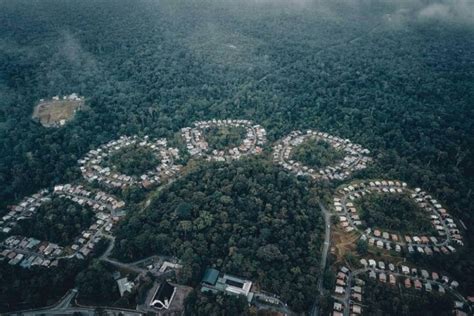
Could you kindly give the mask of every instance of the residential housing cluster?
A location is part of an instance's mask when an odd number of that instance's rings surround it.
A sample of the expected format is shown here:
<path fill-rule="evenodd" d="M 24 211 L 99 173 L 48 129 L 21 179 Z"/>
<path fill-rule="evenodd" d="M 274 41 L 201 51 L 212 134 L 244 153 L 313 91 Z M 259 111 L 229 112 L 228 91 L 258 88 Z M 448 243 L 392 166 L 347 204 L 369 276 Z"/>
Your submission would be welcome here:
<path fill-rule="evenodd" d="M 440 294 L 445 294 L 447 291 L 454 290 L 460 285 L 456 280 L 452 280 L 447 276 L 437 272 L 430 272 L 425 269 L 420 269 L 415 267 L 411 267 L 405 264 L 394 265 L 393 263 L 387 263 L 383 261 L 377 261 L 373 259 L 364 259 L 360 259 L 360 263 L 364 268 L 365 272 L 369 274 L 369 278 L 394 286 L 400 282 L 406 288 L 413 288 L 419 290 L 424 290 L 431 293 L 435 288 Z"/>
<path fill-rule="evenodd" d="M 70 257 L 75 256 L 76 258 L 83 259 L 91 254 L 100 240 L 106 235 L 110 233 L 114 224 L 118 222 L 122 214 L 117 212 L 126 205 L 124 202 L 119 200 L 112 196 L 100 191 L 93 193 L 84 189 L 82 186 L 74 186 L 68 184 L 64 185 L 59 185 L 54 187 L 54 193 L 62 197 L 70 199 L 80 205 L 88 205 L 94 212 L 95 218 L 95 222 L 91 224 L 89 228 L 84 231 L 77 237 L 72 245 L 68 247 Z"/>
<path fill-rule="evenodd" d="M 354 277 L 354 273 L 348 268 L 342 265 L 337 272 L 333 298 L 336 300 L 334 301 L 332 316 L 354 315 L 358 315 L 362 314 L 362 286 L 366 284 L 363 280 Z M 355 282 L 354 286 L 351 285 Z"/>
<path fill-rule="evenodd" d="M 365 281 L 359 277 L 364 274 L 368 275 L 368 278 L 397 288 L 402 286 L 406 289 L 412 289 L 429 292 L 437 292 L 442 295 L 449 291 L 457 299 L 456 304 L 462 306 L 468 301 L 456 290 L 460 284 L 447 276 L 437 272 L 430 272 L 426 270 L 408 266 L 404 264 L 395 265 L 384 261 L 379 261 L 363 258 L 359 261 L 363 268 L 352 271 L 352 270 L 344 266 L 339 268 L 336 275 L 336 281 L 333 293 L 333 298 L 335 299 L 332 316 L 353 315 L 358 315 L 362 313 L 363 291 L 365 285 Z M 349 312 L 345 313 L 346 308 Z"/>
<path fill-rule="evenodd" d="M 279 141 L 273 148 L 273 160 L 284 168 L 298 175 L 305 176 L 309 176 L 316 180 L 342 180 L 350 176 L 354 171 L 363 169 L 373 160 L 369 157 L 370 151 L 357 144 L 352 143 L 349 139 L 343 139 L 320 131 L 307 130 L 306 132 L 294 131 Z M 328 143 L 335 150 L 344 152 L 345 156 L 342 160 L 338 161 L 331 165 L 320 169 L 315 169 L 310 166 L 306 166 L 302 162 L 296 161 L 292 158 L 292 153 L 294 148 L 309 140 L 314 141 L 323 141 Z"/>
<path fill-rule="evenodd" d="M 8 236 L 0 245 L 0 260 L 12 265 L 28 268 L 35 266 L 56 267 L 61 259 L 75 258 L 84 259 L 92 254 L 102 238 L 112 238 L 111 233 L 114 226 L 124 214 L 123 209 L 126 203 L 102 191 L 90 191 L 81 185 L 64 184 L 55 186 L 52 191 L 44 190 L 24 199 L 18 205 L 8 206 L 8 211 L 0 220 L 0 232 Z M 438 253 L 448 254 L 456 251 L 455 246 L 463 246 L 462 236 L 455 221 L 439 202 L 420 188 L 409 189 L 407 183 L 395 180 L 369 180 L 354 182 L 338 189 L 333 201 L 339 224 L 345 232 L 356 232 L 371 246 L 397 252 L 429 254 Z M 168 147 L 166 139 L 151 139 L 147 137 L 123 136 L 88 152 L 84 158 L 78 160 L 83 177 L 90 182 L 98 182 L 114 188 L 124 188 L 137 185 L 145 188 L 158 184 L 178 174 L 181 166 L 174 164 L 179 157 L 178 149 Z M 364 169 L 371 160 L 370 151 L 348 140 L 317 131 L 308 130 L 304 132 L 295 131 L 276 143 L 273 155 L 274 161 L 296 174 L 324 180 L 342 180 L 350 176 L 354 171 Z M 335 300 L 331 315 L 360 315 L 363 311 L 363 289 L 366 283 L 358 275 L 369 274 L 365 280 L 373 279 L 389 285 L 429 292 L 436 291 L 443 295 L 448 291 L 457 298 L 456 305 L 460 312 L 467 300 L 456 291 L 459 283 L 445 275 L 410 266 L 406 262 L 396 264 L 374 259 L 362 258 L 357 270 L 342 266 L 337 271 L 335 285 L 332 296 Z M 195 122 L 193 127 L 182 128 L 181 132 L 190 154 L 212 161 L 231 161 L 247 155 L 260 153 L 266 141 L 266 130 L 248 120 L 212 120 Z M 64 198 L 94 211 L 93 223 L 78 235 L 70 245 L 66 246 L 25 236 L 12 235 L 19 221 L 32 219 L 40 206 L 54 197 Z M 429 219 L 436 234 L 405 234 L 376 227 L 367 227 L 357 210 L 357 200 L 369 194 L 403 194 L 411 198 Z M 275 295 L 261 291 L 251 281 L 210 268 L 205 271 L 201 284 L 201 292 L 219 292 L 244 296 L 249 303 L 259 308 L 271 307 L 284 313 L 288 311 L 288 306 Z M 292 150 L 307 141 L 324 141 L 336 150 L 344 153 L 345 157 L 329 166 L 316 170 L 292 159 Z M 140 176 L 122 174 L 110 162 L 112 156 L 127 147 L 149 149 L 159 160 L 159 165 Z M 206 130 L 224 127 L 245 127 L 246 137 L 239 146 L 222 150 L 213 150 L 206 140 Z M 145 311 L 169 310 L 179 299 L 179 287 L 164 281 L 152 288 L 145 307 Z M 128 267 L 140 272 L 162 277 L 171 271 L 182 268 L 179 263 L 167 261 L 146 265 L 140 261 L 146 268 L 125 264 L 109 259 L 101 259 L 110 263 Z M 117 282 L 121 295 L 131 291 L 139 284 L 119 275 Z"/>
<path fill-rule="evenodd" d="M 51 200 L 50 194 L 49 190 L 45 189 L 31 196 L 24 198 L 18 205 L 8 206 L 8 212 L 0 219 L 0 232 L 7 234 L 11 232 L 13 228 L 17 225 L 19 221 L 30 218 L 34 216 L 37 210 L 42 204 Z"/>
<path fill-rule="evenodd" d="M 81 185 L 76 186 L 69 184 L 55 186 L 53 193 L 67 199 L 69 199 L 76 203 L 80 205 L 86 205 L 92 208 L 96 212 L 102 212 L 106 211 L 113 212 L 124 207 L 126 203 L 122 201 L 113 196 L 101 191 L 93 192 L 87 190 Z"/>
<path fill-rule="evenodd" d="M 435 253 L 449 254 L 457 251 L 453 245 L 463 246 L 462 237 L 456 223 L 452 217 L 440 203 L 430 195 L 418 188 L 413 190 L 408 188 L 406 183 L 398 181 L 391 181 L 381 180 L 379 181 L 370 181 L 354 183 L 346 186 L 339 190 L 334 200 L 334 209 L 339 214 L 339 224 L 346 232 L 357 231 L 361 234 L 361 239 L 366 240 L 371 245 L 381 249 L 392 250 L 399 252 L 403 250 L 409 253 L 417 252 L 421 254 L 432 255 Z M 383 231 L 374 227 L 368 227 L 364 230 L 365 224 L 361 219 L 355 203 L 356 200 L 368 194 L 405 194 L 413 200 L 430 220 L 437 235 L 402 235 L 396 232 Z"/>
<path fill-rule="evenodd" d="M 78 160 L 83 177 L 90 182 L 96 181 L 104 184 L 110 187 L 121 188 L 137 185 L 147 188 L 161 183 L 167 178 L 175 176 L 179 171 L 181 166 L 174 164 L 175 159 L 179 159 L 179 154 L 178 149 L 167 147 L 167 139 L 162 139 L 152 140 L 147 136 L 141 138 L 137 136 L 121 136 L 119 139 L 111 141 L 103 145 L 96 149 L 89 151 L 84 158 Z M 108 158 L 123 149 L 132 146 L 136 146 L 150 149 L 160 161 L 159 165 L 140 176 L 129 175 L 123 174 L 116 170 L 116 166 L 108 165 Z"/>
<path fill-rule="evenodd" d="M 120 218 L 121 214 L 120 209 L 124 207 L 125 203 L 103 192 L 91 192 L 87 190 L 82 186 L 76 186 L 69 184 L 55 186 L 52 193 L 46 190 L 44 190 L 22 201 L 19 205 L 10 207 L 11 211 L 8 216 L 8 220 L 7 227 L 11 229 L 15 225 L 21 220 L 31 219 L 39 207 L 44 203 L 52 200 L 53 196 L 68 199 L 82 206 L 90 207 L 94 211 L 95 221 L 75 239 L 72 245 L 63 247 L 51 242 L 38 240 L 34 238 L 22 236 L 10 236 L 0 244 L 0 260 L 8 260 L 9 265 L 17 265 L 26 268 L 36 265 L 41 265 L 46 267 L 57 266 L 57 259 L 62 259 L 75 257 L 83 260 L 93 252 L 98 242 L 106 235 L 111 232 L 113 226 Z M 8 230 L 3 232 L 8 233 Z"/>
<path fill-rule="evenodd" d="M 199 121 L 194 123 L 194 127 L 188 127 L 181 129 L 181 134 L 186 143 L 187 149 L 191 156 L 196 156 L 203 157 L 210 161 L 229 161 L 239 159 L 243 156 L 262 153 L 262 146 L 266 141 L 266 132 L 264 128 L 248 120 L 239 120 L 235 119 L 219 120 L 214 119 L 209 121 Z M 214 127 L 218 128 L 227 127 L 242 127 L 246 129 L 246 135 L 242 142 L 239 146 L 222 150 L 212 149 L 206 140 L 205 135 L 205 131 Z"/>
<path fill-rule="evenodd" d="M 17 265 L 23 268 L 29 268 L 33 266 L 53 267 L 58 265 L 58 260 L 57 258 L 64 254 L 64 248 L 54 243 L 39 240 L 31 237 L 18 236 L 10 236 L 0 244 L 0 261 L 5 261 L 12 265 Z"/>

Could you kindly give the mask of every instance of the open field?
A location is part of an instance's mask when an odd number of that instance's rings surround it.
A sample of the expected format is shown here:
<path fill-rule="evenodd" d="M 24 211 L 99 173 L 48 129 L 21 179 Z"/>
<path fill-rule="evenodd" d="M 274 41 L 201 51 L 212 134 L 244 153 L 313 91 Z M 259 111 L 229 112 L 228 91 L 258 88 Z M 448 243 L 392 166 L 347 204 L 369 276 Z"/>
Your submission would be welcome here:
<path fill-rule="evenodd" d="M 77 110 L 81 109 L 84 105 L 84 100 L 47 100 L 49 101 L 40 102 L 35 108 L 32 117 L 33 119 L 38 121 L 45 127 L 56 127 L 64 125 L 66 122 L 71 120 L 74 116 Z"/>

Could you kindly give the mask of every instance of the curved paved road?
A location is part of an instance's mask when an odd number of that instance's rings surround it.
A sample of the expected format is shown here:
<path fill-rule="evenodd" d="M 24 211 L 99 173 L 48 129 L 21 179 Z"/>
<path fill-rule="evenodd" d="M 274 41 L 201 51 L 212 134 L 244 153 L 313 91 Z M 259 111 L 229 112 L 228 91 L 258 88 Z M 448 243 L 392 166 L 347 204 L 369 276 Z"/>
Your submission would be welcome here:
<path fill-rule="evenodd" d="M 327 257 L 329 249 L 330 241 L 331 223 L 331 219 L 332 215 L 320 201 L 318 201 L 319 206 L 324 217 L 325 225 L 325 233 L 322 254 L 321 252 L 320 271 L 320 276 L 318 282 L 318 290 L 320 297 L 324 295 L 323 280 L 323 275 L 325 271 L 327 262 Z M 319 315 L 319 311 L 318 300 L 320 298 L 316 298 L 312 308 L 311 307 L 310 315 L 317 316 Z"/>

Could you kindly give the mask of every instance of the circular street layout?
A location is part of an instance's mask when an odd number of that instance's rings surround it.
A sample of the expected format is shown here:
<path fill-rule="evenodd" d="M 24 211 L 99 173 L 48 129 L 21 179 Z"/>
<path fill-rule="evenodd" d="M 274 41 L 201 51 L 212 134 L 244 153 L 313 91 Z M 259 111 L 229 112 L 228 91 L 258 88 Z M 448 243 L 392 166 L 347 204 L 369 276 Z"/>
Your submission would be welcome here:
<path fill-rule="evenodd" d="M 342 180 L 350 176 L 352 172 L 366 168 L 366 166 L 372 159 L 367 156 L 371 152 L 360 145 L 352 143 L 349 139 L 344 139 L 321 132 L 309 130 L 304 133 L 300 131 L 293 131 L 277 143 L 274 147 L 273 160 L 281 165 L 286 169 L 298 175 L 309 176 L 316 180 Z M 301 162 L 296 161 L 292 159 L 292 154 L 295 148 L 309 140 L 313 140 L 316 142 L 325 142 L 331 146 L 336 151 L 340 152 L 345 156 L 340 160 L 336 161 L 334 164 L 317 169 L 306 165 Z"/>
<path fill-rule="evenodd" d="M 357 231 L 361 233 L 361 239 L 368 240 L 369 244 L 381 249 L 393 250 L 400 252 L 404 249 L 411 253 L 417 252 L 421 254 L 431 255 L 434 253 L 439 253 L 448 254 L 457 251 L 451 244 L 463 245 L 462 237 L 452 217 L 440 203 L 430 195 L 418 188 L 413 190 L 407 187 L 406 183 L 398 181 L 370 181 L 354 183 L 339 189 L 334 199 L 334 209 L 339 215 L 339 222 L 345 232 Z M 408 233 L 402 234 L 395 232 L 383 231 L 374 227 L 368 227 L 364 230 L 362 227 L 367 226 L 361 218 L 360 210 L 358 209 L 357 202 L 372 195 L 387 195 L 385 194 L 402 196 L 404 195 L 418 206 L 424 217 L 430 221 L 432 234 L 418 236 Z"/>
<path fill-rule="evenodd" d="M 264 128 L 248 120 L 236 120 L 234 119 L 220 120 L 213 120 L 207 121 L 199 121 L 194 123 L 194 127 L 188 127 L 181 129 L 182 137 L 185 139 L 187 148 L 191 156 L 203 157 L 209 161 L 229 161 L 239 159 L 243 156 L 254 154 L 259 154 L 262 150 L 261 146 L 266 142 L 266 132 Z M 244 128 L 246 134 L 240 145 L 234 147 L 223 149 L 211 149 L 205 136 L 205 132 L 214 128 Z"/>
<path fill-rule="evenodd" d="M 168 148 L 166 139 L 150 140 L 148 136 L 141 138 L 137 136 L 122 136 L 117 140 L 111 141 L 94 150 L 89 151 L 83 159 L 78 160 L 83 177 L 90 182 L 97 181 L 111 187 L 124 188 L 130 186 L 138 185 L 147 188 L 160 183 L 166 178 L 174 177 L 180 169 L 180 166 L 174 164 L 174 160 L 179 158 L 178 148 Z M 143 174 L 139 175 L 125 174 L 120 172 L 118 167 L 114 164 L 113 160 L 118 160 L 120 163 L 120 154 L 128 148 L 133 155 L 143 150 L 143 154 L 149 154 L 149 159 L 144 159 L 149 163 L 156 160 L 156 165 L 148 166 L 149 170 L 142 170 Z"/>
<path fill-rule="evenodd" d="M 8 215 L 3 217 L 0 227 L 0 231 L 6 234 L 14 232 L 15 227 L 19 225 L 21 221 L 32 220 L 42 205 L 57 197 L 69 200 L 81 206 L 88 206 L 93 212 L 94 218 L 90 227 L 86 228 L 76 237 L 71 245 L 61 246 L 56 243 L 37 239 L 32 237 L 17 235 L 11 235 L 0 243 L 0 248 L 5 249 L 0 253 L 0 257 L 8 258 L 10 265 L 18 265 L 23 268 L 28 268 L 32 266 L 53 267 L 58 265 L 58 259 L 73 258 L 83 259 L 92 254 L 99 240 L 105 235 L 111 232 L 113 226 L 122 215 L 121 209 L 125 206 L 124 202 L 102 191 L 88 191 L 82 185 L 76 186 L 69 184 L 55 186 L 53 193 L 46 190 L 25 198 L 17 205 L 12 206 Z"/>
<path fill-rule="evenodd" d="M 45 267 L 56 267 L 60 259 L 76 258 L 84 259 L 93 254 L 97 244 L 104 237 L 111 238 L 112 228 L 125 213 L 123 209 L 126 203 L 102 191 L 89 191 L 81 185 L 56 185 L 53 192 L 45 190 L 26 198 L 17 205 L 9 207 L 9 212 L 0 219 L 0 233 L 11 235 L 0 243 L 0 260 L 8 260 L 9 264 L 27 268 L 38 265 Z M 339 224 L 346 233 L 357 232 L 362 240 L 377 248 L 404 254 L 410 253 L 430 255 L 436 253 L 449 254 L 457 251 L 454 246 L 463 246 L 462 236 L 454 220 L 437 200 L 419 188 L 411 189 L 404 182 L 393 180 L 366 180 L 340 186 L 333 199 L 334 210 L 338 216 Z M 178 175 L 181 165 L 175 165 L 175 159 L 179 159 L 178 149 L 167 147 L 166 139 L 150 140 L 148 136 L 122 136 L 117 140 L 111 141 L 94 150 L 89 151 L 83 159 L 78 160 L 83 177 L 90 182 L 97 181 L 111 187 L 124 188 L 134 185 L 146 188 Z M 342 180 L 348 178 L 354 171 L 364 169 L 371 160 L 370 151 L 348 140 L 317 131 L 309 130 L 305 132 L 293 131 L 274 145 L 273 160 L 295 174 L 309 176 L 316 180 Z M 430 292 L 435 288 L 441 295 L 449 291 L 458 301 L 454 304 L 463 304 L 468 301 L 456 289 L 460 283 L 436 272 L 412 267 L 406 263 L 391 263 L 384 260 L 369 257 L 360 259 L 361 267 L 355 270 L 342 266 L 338 270 L 334 293 L 333 315 L 361 314 L 362 308 L 362 294 L 365 281 L 357 277 L 367 272 L 370 278 L 394 286 L 402 279 L 405 287 Z M 266 140 L 266 130 L 248 120 L 228 120 L 196 121 L 193 127 L 182 128 L 181 132 L 191 156 L 202 157 L 210 161 L 232 161 L 248 155 L 260 153 Z M 33 218 L 44 203 L 51 202 L 53 196 L 70 200 L 93 211 L 92 224 L 80 228 L 82 232 L 67 246 L 17 234 L 16 227 L 19 221 Z M 331 214 L 319 203 L 325 219 L 325 235 L 324 248 L 321 255 L 321 276 L 325 271 L 331 235 Z M 323 294 L 323 281 L 318 284 L 318 293 Z"/>

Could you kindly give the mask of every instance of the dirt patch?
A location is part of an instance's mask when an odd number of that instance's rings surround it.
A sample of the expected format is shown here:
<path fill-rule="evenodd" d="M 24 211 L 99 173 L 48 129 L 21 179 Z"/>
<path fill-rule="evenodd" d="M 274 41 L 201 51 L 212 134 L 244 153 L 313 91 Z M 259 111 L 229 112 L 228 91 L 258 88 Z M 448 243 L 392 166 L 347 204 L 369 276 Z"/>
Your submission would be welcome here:
<path fill-rule="evenodd" d="M 62 126 L 72 119 L 77 111 L 83 108 L 85 103 L 83 99 L 77 100 L 64 99 L 62 100 L 53 100 L 41 101 L 35 108 L 32 117 L 34 120 L 38 121 L 45 127 L 58 127 Z"/>
<path fill-rule="evenodd" d="M 401 264 L 407 260 L 396 254 L 392 255 L 392 254 L 385 251 L 369 245 L 368 254 L 364 256 L 358 256 L 356 249 L 356 245 L 357 241 L 360 237 L 357 233 L 353 232 L 349 233 L 343 231 L 340 227 L 336 227 L 332 232 L 332 245 L 335 250 L 336 251 L 332 254 L 337 258 L 335 263 L 346 264 L 344 257 L 345 254 L 350 252 L 355 255 L 359 258 L 372 258 L 378 261 L 382 260 L 388 262 L 396 264 Z"/>
<path fill-rule="evenodd" d="M 185 300 L 192 290 L 192 288 L 187 286 L 181 285 L 173 284 L 176 288 L 176 293 L 174 298 L 168 310 L 169 314 L 178 313 L 184 311 L 184 304 Z M 168 313 L 163 313 L 166 314 Z"/>
<path fill-rule="evenodd" d="M 332 244 L 334 245 L 335 249 L 336 262 L 344 262 L 344 254 L 348 252 L 355 252 L 356 243 L 359 238 L 358 233 L 348 233 L 343 231 L 338 227 L 333 230 L 332 235 Z"/>

